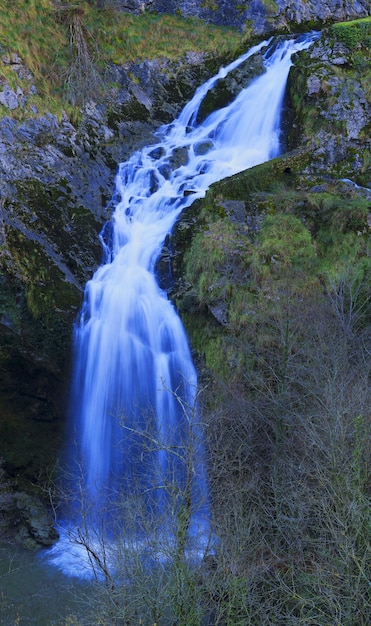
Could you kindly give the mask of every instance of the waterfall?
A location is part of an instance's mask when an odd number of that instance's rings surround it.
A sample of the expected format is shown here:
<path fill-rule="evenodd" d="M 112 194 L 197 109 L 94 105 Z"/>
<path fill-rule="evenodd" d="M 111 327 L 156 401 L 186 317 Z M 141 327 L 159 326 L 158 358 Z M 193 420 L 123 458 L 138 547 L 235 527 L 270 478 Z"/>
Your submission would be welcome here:
<path fill-rule="evenodd" d="M 104 262 L 86 286 L 83 306 L 75 331 L 75 370 L 72 398 L 76 446 L 85 502 L 94 503 L 95 514 L 106 507 L 111 498 L 144 494 L 149 510 L 164 521 L 168 509 L 175 513 L 185 489 L 192 500 L 195 529 L 208 524 L 207 479 L 204 458 L 201 421 L 197 408 L 197 379 L 186 335 L 176 311 L 156 282 L 155 265 L 167 236 L 181 212 L 197 198 L 203 197 L 211 183 L 275 157 L 280 150 L 280 115 L 292 54 L 311 46 L 316 34 L 281 42 L 270 49 L 265 41 L 225 68 L 201 87 L 172 124 L 161 127 L 156 134 L 157 143 L 134 153 L 127 162 L 120 164 L 116 179 L 116 206 L 111 220 L 102 231 L 101 238 L 105 256 Z M 197 114 L 202 100 L 215 83 L 255 53 L 264 49 L 265 72 L 250 82 L 229 105 L 212 113 L 202 123 L 197 124 Z M 68 559 L 57 546 L 52 550 L 55 563 L 69 572 Z"/>

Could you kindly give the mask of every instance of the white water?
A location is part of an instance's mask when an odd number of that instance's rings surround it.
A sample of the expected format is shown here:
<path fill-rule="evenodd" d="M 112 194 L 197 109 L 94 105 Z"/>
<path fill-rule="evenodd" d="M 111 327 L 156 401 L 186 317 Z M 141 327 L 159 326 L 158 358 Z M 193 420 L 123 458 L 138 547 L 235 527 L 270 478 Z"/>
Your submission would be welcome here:
<path fill-rule="evenodd" d="M 192 450 L 192 494 L 195 519 L 207 515 L 207 483 L 202 450 L 202 434 L 195 405 L 197 379 L 184 329 L 174 308 L 157 284 L 154 269 L 165 239 L 182 210 L 204 194 L 211 183 L 275 157 L 280 150 L 280 115 L 292 54 L 310 46 L 315 36 L 308 36 L 296 41 L 285 41 L 265 56 L 265 72 L 240 93 L 230 105 L 213 113 L 197 127 L 195 122 L 202 99 L 218 80 L 257 51 L 266 48 L 268 41 L 255 47 L 202 86 L 174 122 L 157 131 L 158 143 L 133 154 L 129 161 L 120 165 L 116 180 L 116 197 L 120 197 L 110 225 L 102 234 L 106 260 L 86 286 L 85 299 L 76 333 L 76 370 L 73 395 L 74 418 L 79 466 L 82 470 L 85 502 L 93 502 L 97 513 L 104 508 L 110 493 L 146 493 L 149 508 L 159 516 L 164 515 L 168 506 L 174 510 L 174 500 L 166 486 L 176 484 L 178 497 L 186 487 L 190 441 Z M 52 551 L 54 563 L 69 573 L 76 572 L 76 554 L 63 539 Z M 188 155 L 183 164 L 176 166 L 174 154 L 180 148 Z"/>

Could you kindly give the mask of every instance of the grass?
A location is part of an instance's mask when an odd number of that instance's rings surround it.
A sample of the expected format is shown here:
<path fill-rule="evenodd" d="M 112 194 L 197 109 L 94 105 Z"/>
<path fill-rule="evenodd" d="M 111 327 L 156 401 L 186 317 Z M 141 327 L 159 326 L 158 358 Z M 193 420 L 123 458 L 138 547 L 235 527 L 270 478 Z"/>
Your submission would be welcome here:
<path fill-rule="evenodd" d="M 78 20 L 91 61 L 99 69 L 103 69 L 106 63 L 123 64 L 162 56 L 176 60 L 191 51 L 215 54 L 231 53 L 243 44 L 242 34 L 232 29 L 209 26 L 197 19 L 185 19 L 164 14 L 158 15 L 146 13 L 138 16 L 118 11 L 112 8 L 100 9 L 94 8 L 84 0 L 60 3 L 43 0 L 12 0 L 11 6 L 4 0 L 0 0 L 0 57 L 18 55 L 26 67 L 32 72 L 39 96 L 30 96 L 26 107 L 10 112 L 15 117 L 32 117 L 32 105 L 36 106 L 39 114 L 49 110 L 59 117 L 67 104 L 63 101 L 65 94 L 65 84 L 68 79 L 68 71 L 78 56 L 76 45 L 71 38 L 73 21 Z M 0 85 L 6 83 L 14 89 L 18 84 L 28 96 L 29 84 L 19 79 L 11 64 L 1 63 L 0 68 Z M 9 115 L 10 111 L 0 106 L 0 114 Z"/>
<path fill-rule="evenodd" d="M 56 21 L 55 12 L 47 0 L 29 1 L 23 0 L 13 0 L 10 10 L 9 4 L 1 0 L 0 5 L 0 41 L 2 56 L 9 54 L 18 54 L 28 69 L 32 72 L 39 87 L 46 87 L 45 82 L 53 78 L 53 72 L 58 73 L 58 62 L 61 56 L 61 52 L 68 44 L 64 26 Z M 62 63 L 66 62 L 65 54 L 64 57 Z"/>
<path fill-rule="evenodd" d="M 332 26 L 332 31 L 336 38 L 341 41 L 352 50 L 359 46 L 369 49 L 371 45 L 371 17 L 368 17 L 357 20 L 353 20 L 348 22 L 340 22 Z"/>
<path fill-rule="evenodd" d="M 119 64 L 145 58 L 150 59 L 163 55 L 169 58 L 178 58 L 190 51 L 202 51 L 212 53 L 226 53 L 235 47 L 241 45 L 242 37 L 236 30 L 209 26 L 200 20 L 194 19 L 183 19 L 176 16 L 163 14 L 159 15 L 146 13 L 138 16 L 127 13 L 119 13 L 112 11 L 97 11 L 89 8 L 86 13 L 84 20 L 87 30 L 98 46 L 101 60 L 105 62 L 112 61 Z"/>
<path fill-rule="evenodd" d="M 195 18 L 186 19 L 171 15 L 146 13 L 139 15 L 118 11 L 111 7 L 97 9 L 85 0 L 66 0 L 62 2 L 47 0 L 12 0 L 11 6 L 4 0 L 0 0 L 0 53 L 1 57 L 18 55 L 26 67 L 32 72 L 38 95 L 29 95 L 30 82 L 19 79 L 12 64 L 0 64 L 0 86 L 6 83 L 13 89 L 20 85 L 28 99 L 26 106 L 10 111 L 4 107 L 0 107 L 0 115 L 11 115 L 17 118 L 28 117 L 48 111 L 60 117 L 64 108 L 75 117 L 77 108 L 68 104 L 68 85 L 70 68 L 79 66 L 79 51 L 73 38 L 73 24 L 78 26 L 88 53 L 88 67 L 101 71 L 107 63 L 126 64 L 136 61 L 161 57 L 177 59 L 192 51 L 221 56 L 231 56 L 247 44 L 246 36 L 233 29 L 209 25 Z M 333 25 L 334 36 L 350 44 L 369 42 L 370 17 L 364 19 Z M 79 72 L 74 72 L 72 78 L 79 76 Z"/>
<path fill-rule="evenodd" d="M 340 28 L 357 25 L 356 26 L 368 25 L 366 24 L 371 25 L 371 17 L 365 17 L 367 18 L 362 18 L 354 20 L 342 22 L 339 22 L 332 27 L 336 30 Z"/>

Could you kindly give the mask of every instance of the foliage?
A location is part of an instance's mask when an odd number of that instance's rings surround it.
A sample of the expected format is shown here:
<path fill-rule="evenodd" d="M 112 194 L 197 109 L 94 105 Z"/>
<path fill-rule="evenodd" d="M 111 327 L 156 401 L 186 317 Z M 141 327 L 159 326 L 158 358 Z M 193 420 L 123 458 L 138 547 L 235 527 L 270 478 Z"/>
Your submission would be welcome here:
<path fill-rule="evenodd" d="M 205 417 L 213 514 L 213 530 L 217 539 L 213 551 L 202 560 L 188 561 L 183 550 L 183 530 L 188 515 L 179 510 L 178 523 L 180 542 L 174 546 L 143 504 L 138 491 L 121 503 L 114 517 L 120 529 L 125 528 L 125 536 L 119 546 L 120 575 L 96 584 L 96 605 L 91 599 L 87 614 L 87 624 L 93 610 L 96 623 L 116 624 L 123 620 L 132 623 L 198 625 L 270 626 L 279 623 L 295 626 L 305 623 L 321 626 L 332 624 L 368 626 L 371 616 L 371 550 L 369 540 L 371 525 L 371 485 L 369 357 L 370 332 L 363 323 L 350 337 L 334 314 L 332 300 L 324 293 L 315 299 L 306 297 L 289 283 L 286 298 L 268 300 L 261 312 L 259 333 L 241 337 L 245 349 L 252 357 L 243 377 L 212 381 L 201 397 Z M 97 537 L 85 533 L 89 526 L 79 525 L 82 532 L 77 538 L 87 546 L 95 546 Z M 159 545 L 171 560 L 148 560 L 155 545 Z M 128 541 L 131 530 L 139 525 L 144 539 L 140 544 Z M 269 341 L 262 342 L 262 333 L 269 328 Z M 149 445 L 159 445 L 149 439 Z"/>
<path fill-rule="evenodd" d="M 208 230 L 196 236 L 193 243 L 194 247 L 191 253 L 186 255 L 188 266 L 186 279 L 193 282 L 195 276 L 199 276 L 198 287 L 198 297 L 201 304 L 213 302 L 230 297 L 233 282 L 237 280 L 236 272 L 244 274 L 244 260 L 247 252 L 245 238 L 240 237 L 236 228 L 229 219 L 223 219 L 210 224 Z"/>
<path fill-rule="evenodd" d="M 259 248 L 260 262 L 269 262 L 280 263 L 286 266 L 294 266 L 298 268 L 303 266 L 309 269 L 316 255 L 309 231 L 298 218 L 292 215 L 288 215 L 276 214 L 267 216 L 262 225 L 259 235 L 259 240 L 260 244 Z"/>
<path fill-rule="evenodd" d="M 270 326 L 270 341 L 262 346 L 260 337 L 251 334 L 244 348 L 254 355 L 258 367 L 246 371 L 244 384 L 224 386 L 224 402 L 209 415 L 209 429 L 214 495 L 217 509 L 218 531 L 222 537 L 219 556 L 221 569 L 229 566 L 228 589 L 236 581 L 245 590 L 236 603 L 243 616 L 241 623 L 274 624 L 279 616 L 285 624 L 311 623 L 325 626 L 330 623 L 367 624 L 371 614 L 369 584 L 371 576 L 371 554 L 367 539 L 370 526 L 370 466 L 369 443 L 370 429 L 367 348 L 362 345 L 361 330 L 350 339 L 333 317 L 329 300 L 321 298 L 315 303 L 311 298 L 302 302 L 292 292 L 286 302 L 272 301 L 260 323 Z M 233 601 L 233 590 L 219 599 L 220 611 L 234 611 L 229 623 L 240 623 Z M 213 583 L 216 588 L 223 585 L 220 570 Z"/>
<path fill-rule="evenodd" d="M 100 76 L 93 56 L 88 45 L 86 28 L 84 28 L 83 21 L 84 11 L 78 7 L 72 6 L 71 8 L 62 6 L 59 10 L 64 22 L 68 27 L 70 35 L 70 43 L 73 53 L 73 59 L 65 73 L 64 87 L 66 98 L 72 105 L 81 104 L 98 96 L 102 81 Z"/>
<path fill-rule="evenodd" d="M 306 153 L 297 152 L 215 184 L 206 195 L 190 249 L 184 257 L 188 281 L 187 303 L 193 294 L 193 314 L 199 316 L 197 305 L 203 308 L 204 332 L 197 327 L 194 344 L 202 356 L 209 384 L 203 399 L 210 464 L 210 474 L 215 530 L 219 540 L 213 566 L 205 583 L 216 624 L 269 625 L 273 624 L 365 626 L 371 621 L 371 555 L 368 537 L 371 526 L 370 388 L 371 286 L 369 203 L 367 192 L 340 181 L 302 176 L 302 170 L 308 166 Z M 232 199 L 245 205 L 244 215 L 231 226 L 222 209 Z M 216 314 L 217 297 L 222 301 L 224 316 L 222 325 Z M 211 289 L 225 280 L 228 266 L 228 291 Z M 192 340 L 193 322 L 187 326 Z"/>
<path fill-rule="evenodd" d="M 221 334 L 240 335 L 248 342 L 255 333 L 269 342 L 268 321 L 268 303 L 273 302 L 276 310 L 287 297 L 297 299 L 318 298 L 325 282 L 329 291 L 342 284 L 345 276 L 349 285 L 353 285 L 349 294 L 353 302 L 356 296 L 359 307 L 366 306 L 370 277 L 368 250 L 369 242 L 369 227 L 367 223 L 369 202 L 362 195 L 352 194 L 341 182 L 334 188 L 327 184 L 322 192 L 309 192 L 304 189 L 294 190 L 295 176 L 287 179 L 283 165 L 288 162 L 282 158 L 282 174 L 277 163 L 273 162 L 254 169 L 254 185 L 260 184 L 262 189 L 266 188 L 265 173 L 270 186 L 276 186 L 275 193 L 258 191 L 255 186 L 244 195 L 249 187 L 249 172 L 237 176 L 240 184 L 232 178 L 230 188 L 227 183 L 215 185 L 217 193 L 212 189 L 207 195 L 204 209 L 200 214 L 201 228 L 194 236 L 191 247 L 184 257 L 187 280 L 200 305 L 214 312 L 218 306 L 222 308 L 226 323 Z M 240 377 L 247 356 L 234 345 L 234 360 L 228 356 L 229 350 L 213 349 L 204 339 L 202 351 L 207 356 L 207 364 L 218 373 L 225 372 L 226 363 L 234 363 L 233 377 Z M 245 199 L 247 213 L 254 215 L 256 234 L 243 223 L 237 225 L 221 215 L 220 208 L 227 197 L 238 198 L 239 192 Z M 210 335 L 210 345 L 216 340 Z M 193 332 L 191 323 L 189 330 L 191 337 Z"/>

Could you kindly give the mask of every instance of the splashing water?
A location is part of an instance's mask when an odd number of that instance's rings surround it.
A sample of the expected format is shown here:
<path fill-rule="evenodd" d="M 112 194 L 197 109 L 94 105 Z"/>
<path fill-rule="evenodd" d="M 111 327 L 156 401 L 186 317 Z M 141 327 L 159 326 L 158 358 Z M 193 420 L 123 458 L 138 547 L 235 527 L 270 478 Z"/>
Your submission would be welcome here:
<path fill-rule="evenodd" d="M 299 39 L 283 42 L 267 52 L 264 57 L 265 73 L 251 82 L 230 105 L 214 112 L 198 126 L 196 122 L 201 101 L 217 81 L 269 43 L 263 42 L 222 70 L 200 88 L 175 121 L 157 131 L 158 143 L 145 148 L 120 165 L 116 180 L 116 197 L 120 198 L 111 221 L 101 233 L 106 260 L 86 286 L 85 298 L 75 338 L 76 362 L 72 399 L 79 465 L 81 471 L 85 503 L 93 503 L 97 517 L 113 494 L 145 494 L 146 506 L 159 518 L 164 517 L 168 509 L 179 511 L 180 493 L 191 499 L 193 525 L 197 530 L 197 519 L 205 530 L 208 524 L 207 483 L 202 444 L 202 433 L 197 412 L 197 379 L 184 329 L 174 308 L 156 282 L 155 266 L 165 239 L 182 210 L 204 194 L 212 183 L 274 157 L 280 152 L 280 115 L 292 54 L 310 46 L 318 34 L 312 34 Z M 51 560 L 68 573 L 76 573 L 76 562 L 84 569 L 81 555 L 66 546 L 67 540 L 62 539 L 51 551 Z M 175 151 L 187 154 L 182 165 L 176 165 Z"/>

